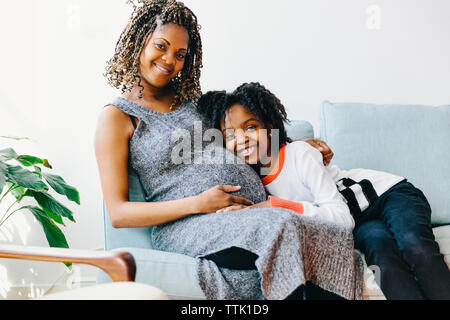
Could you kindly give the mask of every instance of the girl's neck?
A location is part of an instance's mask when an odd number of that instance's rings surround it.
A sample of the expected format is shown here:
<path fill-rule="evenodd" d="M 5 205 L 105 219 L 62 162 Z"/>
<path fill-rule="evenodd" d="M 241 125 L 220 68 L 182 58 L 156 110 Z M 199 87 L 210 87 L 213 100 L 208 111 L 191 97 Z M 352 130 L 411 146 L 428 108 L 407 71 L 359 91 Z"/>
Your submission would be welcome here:
<path fill-rule="evenodd" d="M 265 176 L 262 172 L 261 168 L 265 168 L 266 169 L 271 167 L 273 163 L 274 164 L 275 164 L 277 160 L 271 153 L 271 150 L 269 145 L 268 148 L 267 153 L 264 157 L 264 160 L 259 162 L 258 163 L 256 166 L 258 170 L 259 171 L 257 171 L 260 176 L 261 177 Z"/>
<path fill-rule="evenodd" d="M 279 150 L 276 151 L 278 152 L 271 153 L 271 148 L 269 145 L 267 155 L 265 156 L 264 163 L 258 162 L 258 164 L 253 167 L 258 173 L 261 178 L 267 175 L 268 174 L 262 174 L 262 172 L 261 168 L 265 168 L 264 172 L 268 171 L 272 172 L 274 166 L 276 166 L 279 160 L 279 157 L 281 150 L 285 144 L 284 144 L 280 146 Z"/>

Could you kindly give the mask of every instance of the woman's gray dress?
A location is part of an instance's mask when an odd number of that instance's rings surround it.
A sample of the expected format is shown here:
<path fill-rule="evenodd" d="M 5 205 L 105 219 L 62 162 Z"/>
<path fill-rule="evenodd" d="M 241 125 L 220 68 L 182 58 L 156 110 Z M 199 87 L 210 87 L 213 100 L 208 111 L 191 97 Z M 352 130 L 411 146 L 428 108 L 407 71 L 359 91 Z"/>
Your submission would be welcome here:
<path fill-rule="evenodd" d="M 360 299 L 362 295 L 362 261 L 354 252 L 352 231 L 327 222 L 310 219 L 285 209 L 274 208 L 240 210 L 224 213 L 198 214 L 153 227 L 152 239 L 155 249 L 183 254 L 197 258 L 197 272 L 199 284 L 208 299 L 284 299 L 298 287 L 308 281 L 348 299 Z M 159 113 L 120 97 L 112 103 L 125 113 L 140 120 L 129 145 L 129 164 L 138 174 L 147 195 L 147 201 L 167 201 L 197 195 L 216 185 L 241 185 L 241 190 L 235 193 L 256 203 L 266 200 L 266 194 L 263 185 L 255 171 L 223 148 L 221 138 L 214 141 L 214 134 L 219 135 L 198 112 L 194 103 L 187 103 L 171 113 Z M 213 262 L 202 257 L 235 246 L 259 255 L 255 263 L 257 270 L 236 270 L 219 267 Z"/>

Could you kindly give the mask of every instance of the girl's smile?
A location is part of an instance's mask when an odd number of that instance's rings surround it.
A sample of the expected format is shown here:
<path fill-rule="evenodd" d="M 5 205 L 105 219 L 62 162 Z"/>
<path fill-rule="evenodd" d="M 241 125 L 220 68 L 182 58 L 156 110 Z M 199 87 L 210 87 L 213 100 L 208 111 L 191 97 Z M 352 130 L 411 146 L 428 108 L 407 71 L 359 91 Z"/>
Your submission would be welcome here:
<path fill-rule="evenodd" d="M 253 155 L 257 150 L 257 145 L 251 145 L 253 146 L 248 146 L 244 147 L 239 150 L 237 150 L 237 154 L 242 158 L 249 157 Z"/>

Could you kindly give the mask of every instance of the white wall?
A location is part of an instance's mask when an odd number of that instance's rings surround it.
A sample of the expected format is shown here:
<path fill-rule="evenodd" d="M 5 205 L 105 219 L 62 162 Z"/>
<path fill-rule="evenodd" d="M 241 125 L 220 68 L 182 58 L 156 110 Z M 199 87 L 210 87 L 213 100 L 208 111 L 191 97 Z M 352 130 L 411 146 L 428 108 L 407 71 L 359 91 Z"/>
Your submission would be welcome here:
<path fill-rule="evenodd" d="M 202 83 L 204 91 L 214 89 L 232 89 L 246 81 L 260 81 L 278 95 L 287 107 L 290 118 L 310 120 L 318 130 L 318 107 L 323 100 L 386 103 L 450 104 L 450 19 L 450 0 L 384 0 L 376 1 L 354 0 L 314 0 L 309 1 L 289 0 L 184 0 L 196 13 L 203 28 L 204 64 Z M 80 190 L 82 206 L 70 205 L 75 212 L 76 224 L 68 223 L 64 231 L 72 248 L 103 248 L 102 198 L 93 149 L 93 138 L 97 116 L 103 105 L 118 93 L 107 85 L 102 76 L 106 61 L 112 54 L 115 43 L 128 18 L 131 9 L 122 0 L 23 0 L 21 1 L 0 1 L 0 75 L 0 135 L 31 136 L 35 142 L 22 142 L 14 144 L 19 152 L 35 154 L 49 159 L 57 173 Z"/>

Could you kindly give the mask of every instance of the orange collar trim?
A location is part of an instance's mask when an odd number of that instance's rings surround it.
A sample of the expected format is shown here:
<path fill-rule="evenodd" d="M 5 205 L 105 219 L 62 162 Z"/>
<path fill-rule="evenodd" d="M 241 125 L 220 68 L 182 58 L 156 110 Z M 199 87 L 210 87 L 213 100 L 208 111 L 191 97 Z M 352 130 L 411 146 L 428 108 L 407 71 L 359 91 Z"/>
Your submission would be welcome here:
<path fill-rule="evenodd" d="M 285 159 L 285 152 L 286 144 L 285 144 L 280 148 L 278 157 L 276 163 L 274 167 L 269 174 L 262 178 L 261 179 L 263 185 L 267 185 L 274 181 L 277 178 L 281 171 L 283 167 Z"/>

